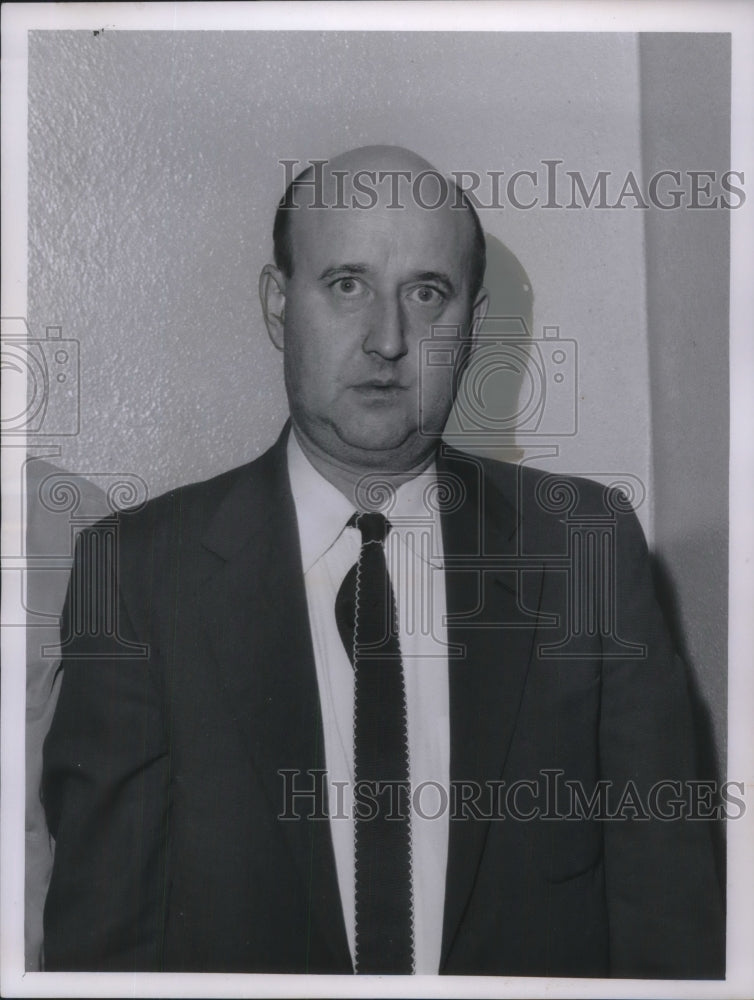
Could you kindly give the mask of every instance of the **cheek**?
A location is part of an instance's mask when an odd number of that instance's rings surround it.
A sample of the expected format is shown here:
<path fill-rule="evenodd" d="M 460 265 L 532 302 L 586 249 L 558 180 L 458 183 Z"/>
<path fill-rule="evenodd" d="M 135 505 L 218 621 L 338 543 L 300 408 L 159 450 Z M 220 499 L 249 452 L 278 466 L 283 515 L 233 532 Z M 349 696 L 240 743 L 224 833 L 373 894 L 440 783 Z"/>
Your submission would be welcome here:
<path fill-rule="evenodd" d="M 295 332 L 286 330 L 284 361 L 286 382 L 290 390 L 300 399 L 319 400 L 327 400 L 332 398 L 337 388 L 343 368 L 342 348 L 332 331 L 322 334 L 314 325 L 302 331 L 298 326 Z"/>
<path fill-rule="evenodd" d="M 420 406 L 424 413 L 432 412 L 445 413 L 451 409 L 453 397 L 453 372 L 451 367 L 432 366 L 423 368 L 419 382 L 420 386 Z"/>

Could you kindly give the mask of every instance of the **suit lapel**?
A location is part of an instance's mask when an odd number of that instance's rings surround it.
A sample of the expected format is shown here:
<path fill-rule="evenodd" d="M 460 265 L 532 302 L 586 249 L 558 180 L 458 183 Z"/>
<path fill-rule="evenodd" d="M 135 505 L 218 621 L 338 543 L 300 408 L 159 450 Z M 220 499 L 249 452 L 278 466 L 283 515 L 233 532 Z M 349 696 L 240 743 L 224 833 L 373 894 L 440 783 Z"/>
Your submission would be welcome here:
<path fill-rule="evenodd" d="M 446 562 L 446 594 L 448 617 L 451 784 L 470 783 L 484 791 L 486 781 L 500 780 L 514 730 L 532 651 L 542 577 L 541 567 L 533 565 L 525 572 L 506 568 L 498 558 L 496 568 L 484 568 L 491 558 L 515 556 L 519 529 L 515 489 L 508 498 L 486 480 L 481 461 L 446 448 L 438 462 L 438 477 L 450 476 L 456 485 L 447 495 L 463 495 L 463 503 L 442 517 L 443 543 Z M 444 966 L 473 888 L 490 822 L 460 817 L 455 818 L 451 807 L 441 970 Z M 478 804 L 486 809 L 484 794 Z"/>
<path fill-rule="evenodd" d="M 217 663 L 221 688 L 232 722 L 238 726 L 267 798 L 270 816 L 276 817 L 284 808 L 282 768 L 302 773 L 295 787 L 312 787 L 307 771 L 326 768 L 319 696 L 302 571 L 295 509 L 288 480 L 285 430 L 274 447 L 254 464 L 253 473 L 226 496 L 213 519 L 202 543 L 223 560 L 200 586 L 197 595 Z M 313 924 L 325 929 L 337 967 L 349 968 L 350 961 L 328 821 L 277 821 L 280 836 L 287 841 L 308 891 Z M 326 797 L 316 802 L 319 816 L 327 815 Z"/>

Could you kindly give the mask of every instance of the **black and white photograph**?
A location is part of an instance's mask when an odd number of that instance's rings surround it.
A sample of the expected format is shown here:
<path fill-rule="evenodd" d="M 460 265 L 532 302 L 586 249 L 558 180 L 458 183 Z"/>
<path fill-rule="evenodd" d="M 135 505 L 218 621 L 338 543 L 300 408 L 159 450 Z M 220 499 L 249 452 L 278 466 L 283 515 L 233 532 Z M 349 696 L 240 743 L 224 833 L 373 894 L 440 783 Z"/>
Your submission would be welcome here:
<path fill-rule="evenodd" d="M 559 996 L 748 997 L 754 987 L 754 798 L 752 343 L 754 7 L 733 3 L 452 3 L 3 4 L 2 137 L 2 995 L 7 996 Z"/>

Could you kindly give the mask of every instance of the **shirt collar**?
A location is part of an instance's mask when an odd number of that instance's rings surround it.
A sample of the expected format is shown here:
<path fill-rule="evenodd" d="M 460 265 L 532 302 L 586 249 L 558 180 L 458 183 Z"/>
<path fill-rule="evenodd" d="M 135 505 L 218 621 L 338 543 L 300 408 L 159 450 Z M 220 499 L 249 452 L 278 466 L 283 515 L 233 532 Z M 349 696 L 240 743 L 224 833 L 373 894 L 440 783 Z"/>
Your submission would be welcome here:
<path fill-rule="evenodd" d="M 334 486 L 317 471 L 306 456 L 296 438 L 292 429 L 287 444 L 287 459 L 290 483 L 298 521 L 303 569 L 305 574 L 330 549 L 346 528 L 347 522 L 356 511 L 356 507 Z M 436 467 L 434 461 L 422 473 L 398 487 L 389 515 L 393 531 L 413 549 L 416 529 L 433 525 L 433 538 L 432 551 L 425 556 L 434 566 L 442 559 L 440 515 L 427 503 L 427 499 L 436 495 Z"/>
<path fill-rule="evenodd" d="M 436 506 L 438 492 L 436 466 L 434 461 L 418 475 L 402 484 L 398 489 L 389 516 L 393 531 L 400 537 L 401 541 L 419 557 L 436 568 L 442 568 L 443 552 L 440 516 Z M 429 540 L 425 539 L 429 532 Z"/>
<path fill-rule="evenodd" d="M 294 433 L 291 429 L 287 444 L 287 456 L 289 476 L 298 522 L 303 569 L 305 574 L 334 543 L 345 529 L 346 524 L 356 509 L 339 490 L 323 477 L 313 466 L 303 452 Z"/>

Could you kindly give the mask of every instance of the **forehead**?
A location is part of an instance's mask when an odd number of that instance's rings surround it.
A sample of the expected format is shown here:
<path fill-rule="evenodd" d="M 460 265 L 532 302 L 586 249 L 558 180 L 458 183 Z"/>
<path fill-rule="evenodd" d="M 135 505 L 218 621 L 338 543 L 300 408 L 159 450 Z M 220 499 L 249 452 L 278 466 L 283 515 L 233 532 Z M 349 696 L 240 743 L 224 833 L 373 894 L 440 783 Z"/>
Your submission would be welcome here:
<path fill-rule="evenodd" d="M 320 208 L 302 207 L 291 210 L 289 228 L 294 273 L 318 271 L 348 263 L 363 264 L 381 274 L 398 278 L 415 271 L 442 271 L 454 276 L 461 285 L 468 271 L 473 239 L 473 225 L 467 210 L 446 205 L 434 209 L 408 203 L 390 209 L 383 198 L 378 204 L 362 209 L 353 206 Z"/>

